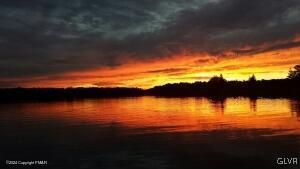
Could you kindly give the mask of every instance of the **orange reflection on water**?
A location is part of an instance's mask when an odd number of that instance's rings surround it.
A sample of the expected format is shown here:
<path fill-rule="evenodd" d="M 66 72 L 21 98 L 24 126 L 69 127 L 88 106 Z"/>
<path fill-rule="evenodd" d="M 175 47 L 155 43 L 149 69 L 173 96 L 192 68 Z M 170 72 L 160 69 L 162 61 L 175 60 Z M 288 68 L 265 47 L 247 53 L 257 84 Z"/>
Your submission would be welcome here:
<path fill-rule="evenodd" d="M 25 119 L 35 118 L 41 120 L 62 120 L 65 125 L 87 125 L 91 124 L 104 125 L 118 125 L 134 129 L 139 128 L 145 129 L 145 132 L 151 132 L 164 131 L 168 132 L 177 131 L 197 131 L 221 129 L 241 128 L 242 129 L 267 129 L 282 130 L 281 134 L 288 133 L 300 134 L 300 101 L 285 99 L 261 99 L 239 98 L 230 98 L 222 100 L 217 100 L 205 98 L 167 98 L 145 97 L 138 97 L 134 98 L 121 98 L 86 100 L 67 102 L 37 103 L 29 103 L 7 106 L 5 107 L 6 111 L 20 112 Z"/>

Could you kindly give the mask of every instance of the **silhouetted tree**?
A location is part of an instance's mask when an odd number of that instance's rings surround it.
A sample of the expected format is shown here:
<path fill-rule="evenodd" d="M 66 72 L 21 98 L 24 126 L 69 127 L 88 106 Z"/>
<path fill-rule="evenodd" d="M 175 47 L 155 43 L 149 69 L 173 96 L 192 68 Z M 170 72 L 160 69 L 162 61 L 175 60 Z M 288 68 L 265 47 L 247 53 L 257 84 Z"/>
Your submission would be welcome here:
<path fill-rule="evenodd" d="M 227 82 L 226 79 L 223 78 L 222 74 L 219 76 L 213 76 L 208 82 L 208 83 L 213 84 L 223 84 Z"/>
<path fill-rule="evenodd" d="M 256 82 L 256 78 L 254 74 L 253 75 L 249 77 L 248 81 L 251 82 Z"/>
<path fill-rule="evenodd" d="M 295 67 L 294 65 L 294 68 L 289 70 L 288 78 L 294 80 L 300 80 L 300 65 L 296 65 Z"/>
<path fill-rule="evenodd" d="M 252 88 L 253 89 L 256 85 L 257 83 L 255 75 L 253 73 L 253 75 L 249 77 L 248 82 L 248 87 Z"/>

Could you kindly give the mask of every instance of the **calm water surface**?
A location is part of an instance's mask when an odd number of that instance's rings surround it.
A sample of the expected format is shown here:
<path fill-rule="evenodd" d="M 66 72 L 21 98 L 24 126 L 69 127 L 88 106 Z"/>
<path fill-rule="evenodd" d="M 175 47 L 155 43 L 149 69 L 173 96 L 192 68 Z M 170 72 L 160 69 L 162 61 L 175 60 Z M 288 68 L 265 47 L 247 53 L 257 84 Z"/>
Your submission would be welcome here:
<path fill-rule="evenodd" d="M 237 167 L 250 168 L 257 167 L 272 168 L 276 167 L 291 168 L 300 168 L 300 166 L 291 165 L 279 166 L 275 163 L 278 157 L 300 157 L 300 101 L 287 99 L 266 99 L 232 98 L 220 100 L 204 98 L 171 98 L 138 97 L 134 98 L 121 98 L 35 103 L 0 104 L 0 130 L 1 134 L 0 147 L 0 158 L 2 165 L 7 160 L 48 160 L 47 168 L 174 168 L 204 168 Z"/>

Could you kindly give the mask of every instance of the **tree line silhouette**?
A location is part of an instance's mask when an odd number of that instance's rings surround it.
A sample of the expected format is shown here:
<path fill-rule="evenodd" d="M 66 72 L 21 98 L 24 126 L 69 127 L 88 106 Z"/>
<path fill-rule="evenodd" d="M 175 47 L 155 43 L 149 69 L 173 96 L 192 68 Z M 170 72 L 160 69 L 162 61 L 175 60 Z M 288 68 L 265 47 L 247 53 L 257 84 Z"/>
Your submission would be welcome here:
<path fill-rule="evenodd" d="M 87 98 L 116 97 L 131 97 L 148 95 L 153 96 L 173 97 L 200 96 L 220 98 L 241 96 L 250 97 L 285 97 L 300 98 L 300 65 L 296 65 L 293 69 L 290 69 L 286 79 L 261 80 L 257 80 L 254 74 L 246 81 L 227 81 L 222 75 L 213 77 L 207 82 L 181 83 L 167 84 L 160 86 L 156 86 L 152 88 L 144 90 L 139 88 L 126 88 L 122 87 L 114 88 L 20 88 L 0 89 L 0 102 L 23 101 L 37 101 L 60 100 L 67 100 Z"/>
<path fill-rule="evenodd" d="M 224 79 L 222 75 L 213 77 L 207 82 L 182 83 L 168 84 L 161 86 L 157 86 L 148 90 L 148 93 L 155 95 L 170 96 L 202 96 L 225 97 L 239 96 L 260 97 L 300 97 L 300 65 L 296 65 L 293 69 L 290 70 L 286 79 L 259 80 L 256 80 L 255 75 L 250 76 L 247 81 L 228 81 Z"/>
<path fill-rule="evenodd" d="M 0 89 L 0 102 L 31 101 L 49 101 L 64 100 L 68 100 L 88 98 L 99 98 L 103 97 L 107 98 L 114 97 L 128 97 L 141 96 L 144 91 L 138 88 L 131 88 L 120 87 L 116 88 L 16 88 L 4 89 Z"/>

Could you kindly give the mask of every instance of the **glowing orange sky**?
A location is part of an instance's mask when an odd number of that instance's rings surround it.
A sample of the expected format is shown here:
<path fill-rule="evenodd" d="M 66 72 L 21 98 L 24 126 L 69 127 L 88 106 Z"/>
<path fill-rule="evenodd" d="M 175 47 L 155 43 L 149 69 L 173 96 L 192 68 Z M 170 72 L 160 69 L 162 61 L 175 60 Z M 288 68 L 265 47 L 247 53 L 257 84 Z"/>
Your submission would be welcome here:
<path fill-rule="evenodd" d="M 222 74 L 227 80 L 246 80 L 253 74 L 259 79 L 270 79 L 285 78 L 290 68 L 300 63 L 300 1 L 294 0 L 276 1 L 268 0 L 264 1 L 258 0 L 247 1 L 237 0 L 213 0 L 183 1 L 161 0 L 153 2 L 135 1 L 128 3 L 119 0 L 111 1 L 88 1 L 80 0 L 76 3 L 70 3 L 62 1 L 51 1 L 51 5 L 43 1 L 20 3 L 13 0 L 6 4 L 0 3 L 0 14 L 1 18 L 0 31 L 0 88 L 29 87 L 132 87 L 148 88 L 169 83 L 206 81 L 213 76 Z"/>
<path fill-rule="evenodd" d="M 212 76 L 222 74 L 228 80 L 245 80 L 254 73 L 257 79 L 269 79 L 284 78 L 287 76 L 288 70 L 295 65 L 300 63 L 300 47 L 296 47 L 288 49 L 279 50 L 256 54 L 246 55 L 238 55 L 230 53 L 224 57 L 201 54 L 188 55 L 182 54 L 162 59 L 154 60 L 146 62 L 131 60 L 117 67 L 110 67 L 74 72 L 68 72 L 63 74 L 23 79 L 3 79 L 5 80 L 14 81 L 21 86 L 26 87 L 93 87 L 114 87 L 119 86 L 149 88 L 158 85 L 162 85 L 168 83 L 206 81 Z"/>

